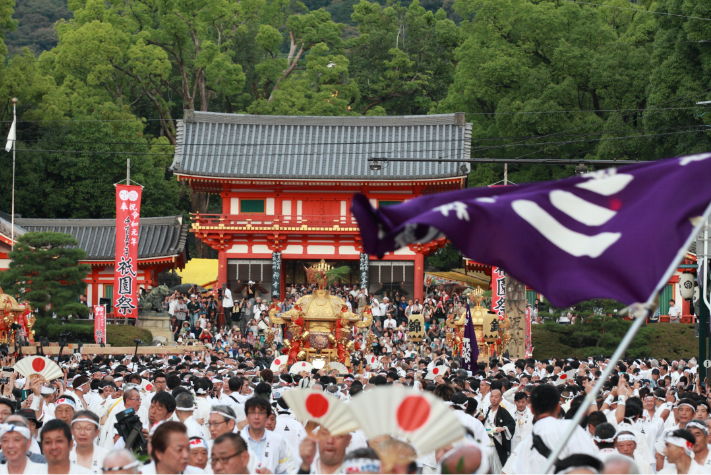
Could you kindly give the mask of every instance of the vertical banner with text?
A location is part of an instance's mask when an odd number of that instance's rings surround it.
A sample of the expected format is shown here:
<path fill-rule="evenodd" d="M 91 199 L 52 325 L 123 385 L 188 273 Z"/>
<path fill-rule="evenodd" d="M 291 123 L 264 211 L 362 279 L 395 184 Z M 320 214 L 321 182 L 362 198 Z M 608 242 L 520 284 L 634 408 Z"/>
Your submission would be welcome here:
<path fill-rule="evenodd" d="M 526 326 L 525 331 L 525 357 L 527 358 L 531 356 L 532 350 L 531 326 L 532 322 L 532 316 L 531 307 L 527 307 L 525 313 Z"/>
<path fill-rule="evenodd" d="M 105 305 L 95 305 L 93 307 L 95 328 L 94 327 L 95 341 L 96 344 L 106 343 L 106 309 Z"/>
<path fill-rule="evenodd" d="M 503 319 L 505 312 L 505 272 L 499 267 L 492 267 L 491 287 L 492 293 L 492 312 L 497 314 L 501 320 Z"/>
<path fill-rule="evenodd" d="M 137 318 L 137 272 L 140 208 L 142 187 L 126 185 L 116 185 L 116 239 L 113 304 L 114 316 Z"/>

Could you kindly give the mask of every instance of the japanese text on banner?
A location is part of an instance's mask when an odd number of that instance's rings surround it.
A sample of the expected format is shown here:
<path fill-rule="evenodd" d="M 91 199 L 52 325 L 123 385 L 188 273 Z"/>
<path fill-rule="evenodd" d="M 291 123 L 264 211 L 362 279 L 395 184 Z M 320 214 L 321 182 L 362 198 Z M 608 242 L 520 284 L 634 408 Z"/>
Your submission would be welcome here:
<path fill-rule="evenodd" d="M 505 272 L 499 267 L 493 267 L 492 270 L 491 286 L 492 292 L 492 312 L 497 314 L 501 320 L 504 316 L 505 312 Z"/>
<path fill-rule="evenodd" d="M 116 246 L 114 284 L 113 305 L 114 315 L 119 316 L 137 318 L 137 270 L 141 193 L 143 189 L 139 186 L 116 185 Z"/>
<path fill-rule="evenodd" d="M 94 331 L 95 335 L 95 343 L 99 344 L 106 343 L 106 309 L 104 305 L 93 305 L 95 327 Z"/>

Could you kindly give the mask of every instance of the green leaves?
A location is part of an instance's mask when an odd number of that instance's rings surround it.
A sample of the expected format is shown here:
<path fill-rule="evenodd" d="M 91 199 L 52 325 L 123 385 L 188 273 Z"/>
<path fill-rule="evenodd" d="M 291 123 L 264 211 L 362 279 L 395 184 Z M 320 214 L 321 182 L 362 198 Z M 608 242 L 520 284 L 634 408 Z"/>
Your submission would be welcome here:
<path fill-rule="evenodd" d="M 90 271 L 92 266 L 85 264 L 78 264 L 79 260 L 87 258 L 85 251 L 76 247 L 78 243 L 71 235 L 51 232 L 43 233 L 27 233 L 18 237 L 14 251 L 9 254 L 10 260 L 9 269 L 0 275 L 3 286 L 9 294 L 20 295 L 22 299 L 28 301 L 32 307 L 38 310 L 40 316 L 51 316 L 53 312 L 60 316 L 72 315 L 84 317 L 88 316 L 89 308 L 78 304 L 78 297 L 87 284 L 83 280 Z"/>

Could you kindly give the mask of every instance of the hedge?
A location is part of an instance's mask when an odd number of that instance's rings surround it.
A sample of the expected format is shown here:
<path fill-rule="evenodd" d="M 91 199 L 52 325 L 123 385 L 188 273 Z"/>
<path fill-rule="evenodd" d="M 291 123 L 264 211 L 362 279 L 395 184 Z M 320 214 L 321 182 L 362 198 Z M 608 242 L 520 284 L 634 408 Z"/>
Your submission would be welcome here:
<path fill-rule="evenodd" d="M 60 334 L 69 333 L 68 343 L 95 343 L 93 322 L 79 322 L 62 324 L 62 322 L 55 319 L 47 318 L 38 318 L 33 327 L 35 331 L 35 340 L 37 341 L 44 336 L 48 337 L 50 342 L 58 342 Z M 130 325 L 123 325 L 109 324 L 107 327 L 107 343 L 114 347 L 121 346 L 134 346 L 134 339 L 140 339 L 149 344 L 152 340 L 152 333 L 148 330 Z"/>
<path fill-rule="evenodd" d="M 565 325 L 554 323 L 532 326 L 532 335 L 533 357 L 542 360 L 554 358 L 569 357 L 587 358 L 589 356 L 611 355 L 624 336 L 631 323 L 616 317 L 608 317 L 610 320 L 589 319 L 587 324 Z M 647 325 L 640 330 L 625 354 L 627 357 L 686 358 L 696 355 L 698 358 L 698 339 L 694 337 L 694 324 L 655 323 Z"/>

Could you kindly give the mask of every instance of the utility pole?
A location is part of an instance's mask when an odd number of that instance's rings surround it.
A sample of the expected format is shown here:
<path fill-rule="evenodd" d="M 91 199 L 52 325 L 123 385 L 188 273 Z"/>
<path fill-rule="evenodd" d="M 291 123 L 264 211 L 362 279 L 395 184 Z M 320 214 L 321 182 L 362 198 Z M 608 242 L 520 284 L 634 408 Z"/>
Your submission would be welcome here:
<path fill-rule="evenodd" d="M 130 185 L 130 158 L 127 158 L 127 176 L 126 183 L 128 185 Z"/>

